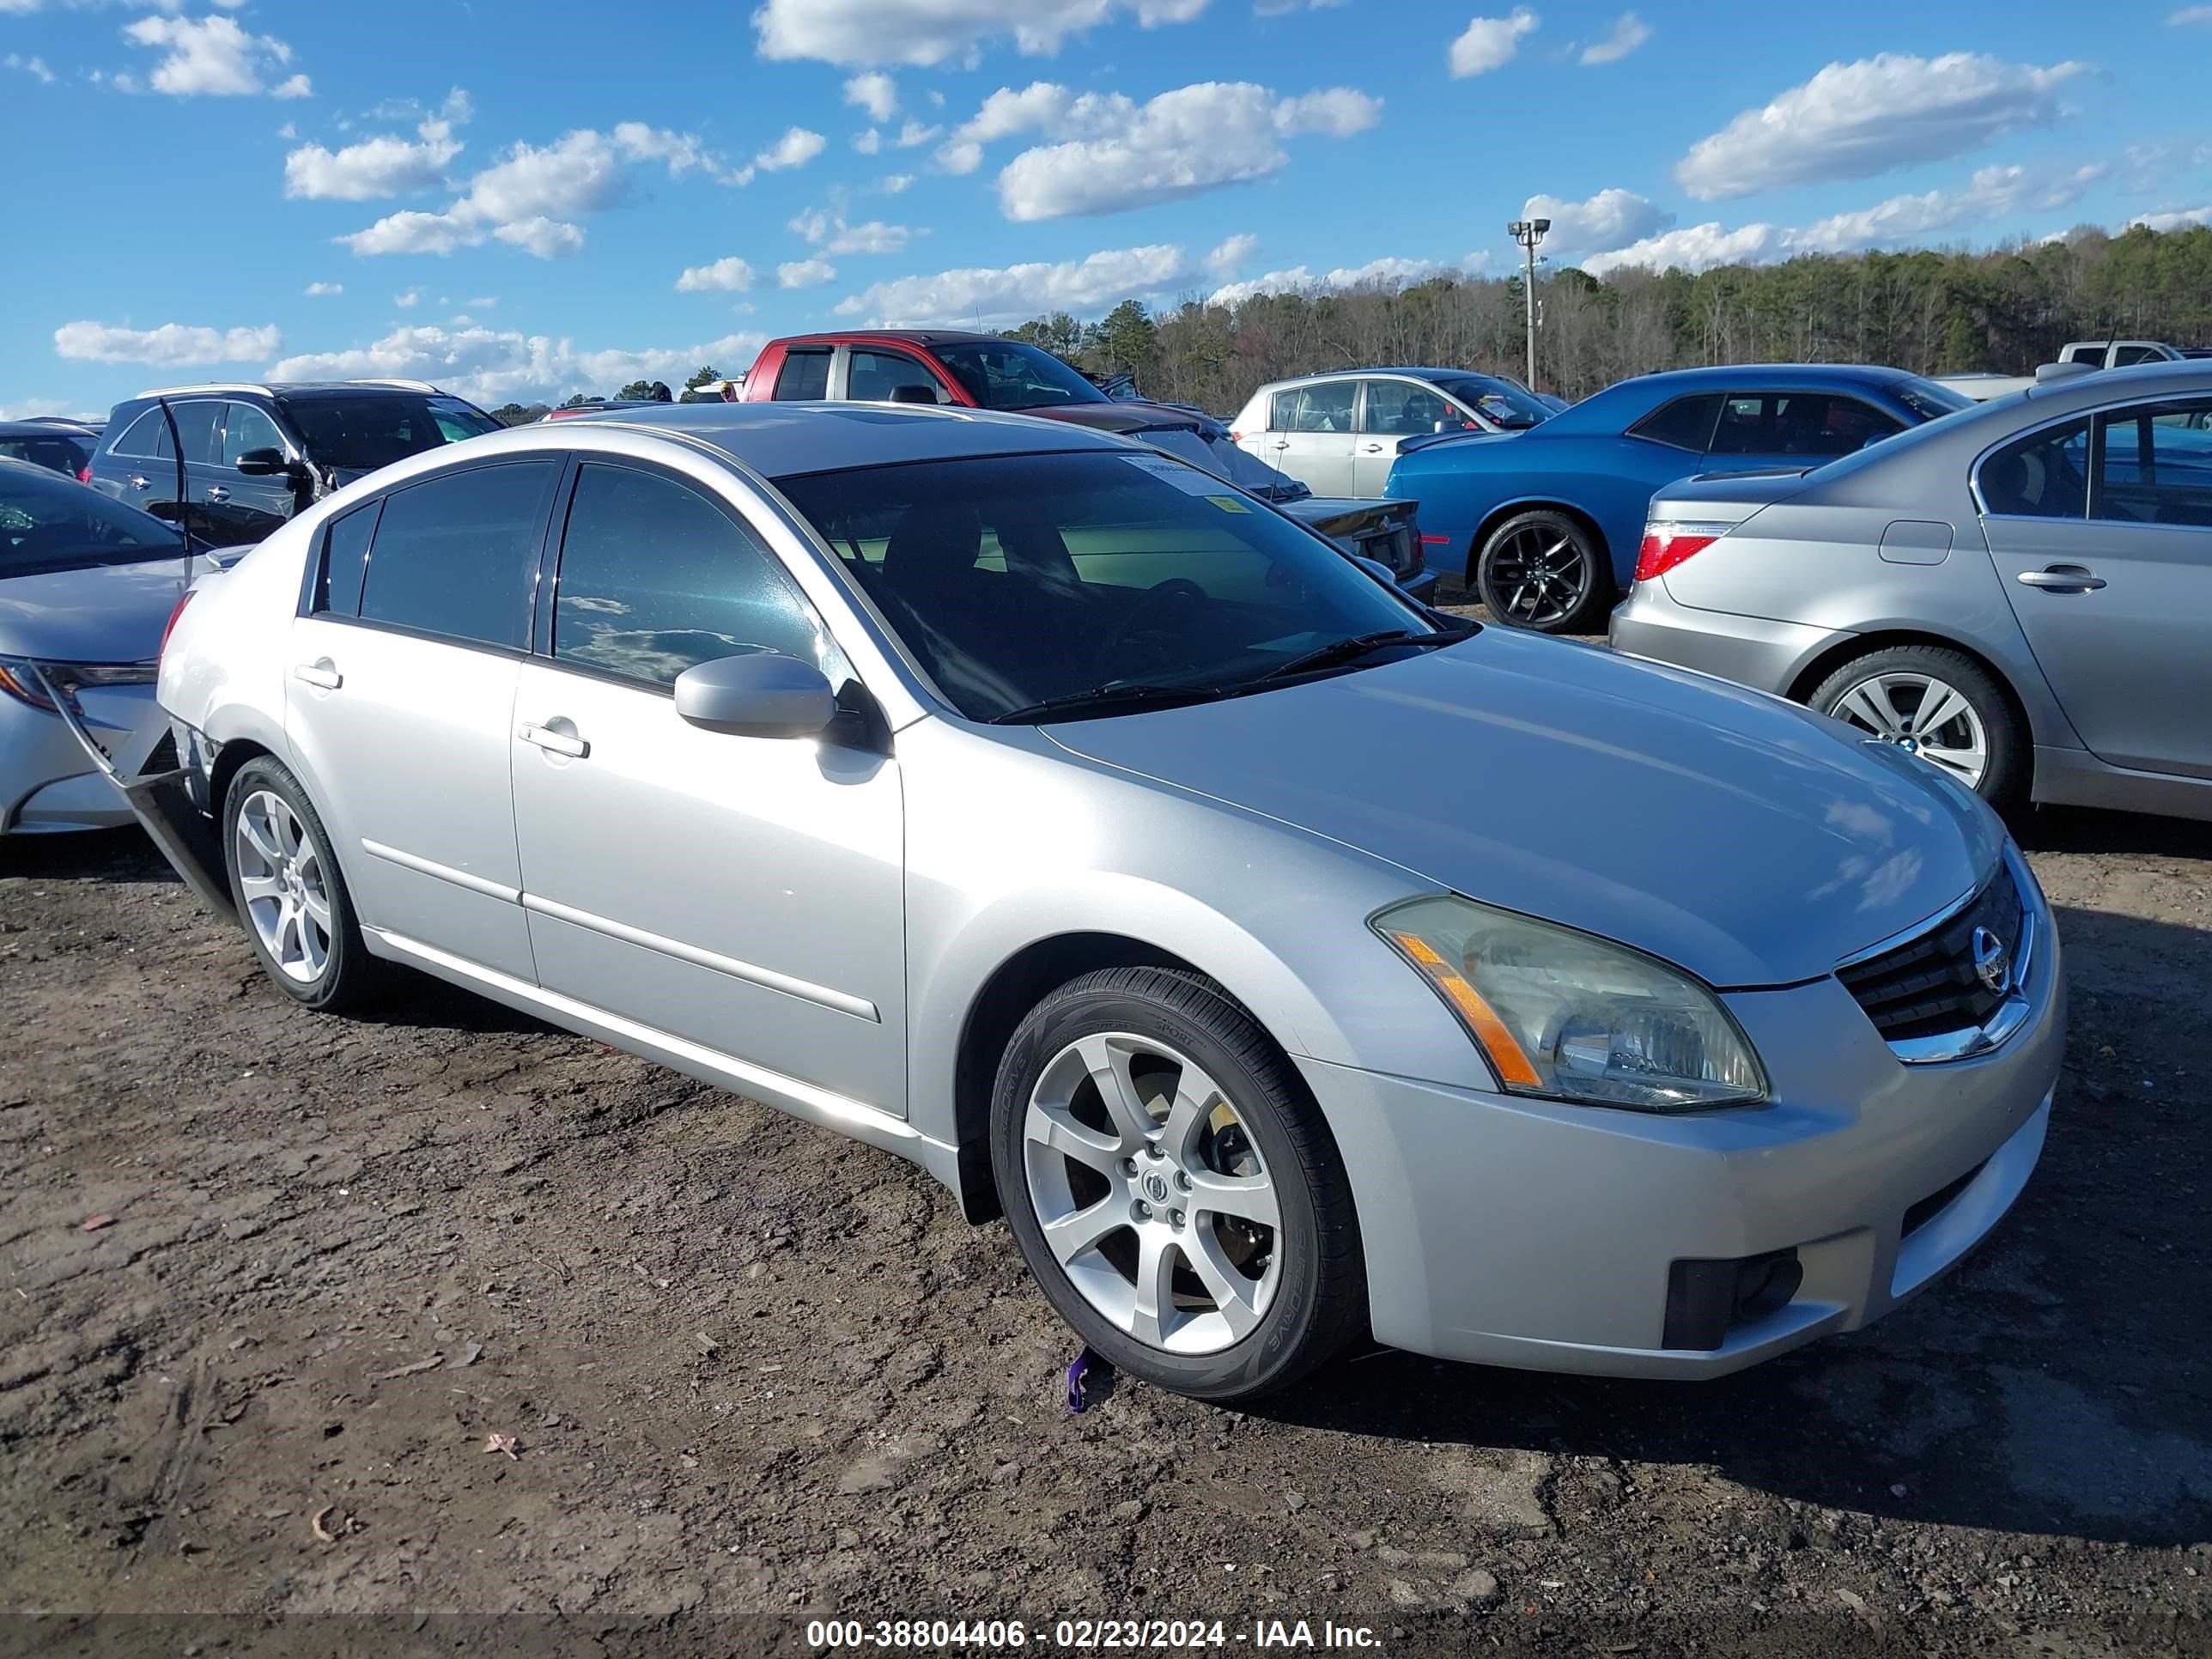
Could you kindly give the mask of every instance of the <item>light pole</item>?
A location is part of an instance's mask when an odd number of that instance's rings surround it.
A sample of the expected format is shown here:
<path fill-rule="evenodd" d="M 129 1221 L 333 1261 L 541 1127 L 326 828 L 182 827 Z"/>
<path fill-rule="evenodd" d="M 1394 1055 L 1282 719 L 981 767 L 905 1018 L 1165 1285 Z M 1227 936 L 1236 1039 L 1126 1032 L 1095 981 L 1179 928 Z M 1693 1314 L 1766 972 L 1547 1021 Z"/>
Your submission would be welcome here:
<path fill-rule="evenodd" d="M 1509 223 L 1508 232 L 1525 251 L 1524 301 L 1526 308 L 1527 384 L 1532 393 L 1536 388 L 1536 305 L 1534 293 L 1537 247 L 1552 226 L 1548 218 L 1537 218 Z"/>

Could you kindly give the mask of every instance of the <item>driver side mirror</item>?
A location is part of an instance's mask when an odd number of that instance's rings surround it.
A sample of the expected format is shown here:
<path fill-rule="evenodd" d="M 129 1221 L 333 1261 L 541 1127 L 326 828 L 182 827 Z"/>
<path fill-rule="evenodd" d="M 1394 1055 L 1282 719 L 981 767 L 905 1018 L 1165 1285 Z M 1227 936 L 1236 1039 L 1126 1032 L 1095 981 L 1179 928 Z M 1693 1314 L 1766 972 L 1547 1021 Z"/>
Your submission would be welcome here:
<path fill-rule="evenodd" d="M 835 694 L 826 677 L 812 665 L 778 653 L 762 651 L 710 659 L 683 672 L 673 685 L 678 715 L 690 723 L 710 731 L 764 738 L 819 737 L 838 714 Z"/>
<path fill-rule="evenodd" d="M 278 475 L 287 471 L 288 465 L 283 452 L 276 447 L 264 447 L 242 452 L 235 464 L 235 469 L 241 476 L 261 477 Z"/>
<path fill-rule="evenodd" d="M 900 384 L 891 389 L 889 400 L 892 404 L 935 405 L 939 400 L 935 391 L 928 386 L 913 383 Z"/>

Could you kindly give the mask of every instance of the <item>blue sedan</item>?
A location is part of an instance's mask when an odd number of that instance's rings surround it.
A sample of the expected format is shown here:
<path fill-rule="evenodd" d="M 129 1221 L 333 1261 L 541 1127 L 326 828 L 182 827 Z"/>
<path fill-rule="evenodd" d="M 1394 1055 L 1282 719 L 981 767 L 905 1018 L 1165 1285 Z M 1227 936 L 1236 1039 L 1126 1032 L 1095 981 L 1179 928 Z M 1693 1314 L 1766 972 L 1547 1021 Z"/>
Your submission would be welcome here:
<path fill-rule="evenodd" d="M 1546 632 L 1588 632 L 1632 579 L 1650 495 L 1662 486 L 1695 474 L 1814 467 L 1912 426 L 1972 405 L 1959 392 L 1898 369 L 1834 365 L 1764 365 L 1670 371 L 1625 380 L 1517 434 L 1424 434 L 1401 440 L 1383 494 L 1417 502 L 1430 567 L 1466 573 L 1468 586 L 1499 620 Z"/>

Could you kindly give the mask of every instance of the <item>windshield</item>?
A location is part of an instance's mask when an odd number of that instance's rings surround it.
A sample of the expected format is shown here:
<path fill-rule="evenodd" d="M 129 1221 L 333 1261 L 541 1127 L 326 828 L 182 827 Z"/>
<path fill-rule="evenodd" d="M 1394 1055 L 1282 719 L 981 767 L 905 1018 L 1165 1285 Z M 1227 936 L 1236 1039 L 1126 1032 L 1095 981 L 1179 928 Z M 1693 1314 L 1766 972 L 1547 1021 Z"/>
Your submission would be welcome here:
<path fill-rule="evenodd" d="M 1431 382 L 1501 428 L 1518 430 L 1539 424 L 1555 412 L 1528 393 L 1505 382 L 1469 377 L 1457 379 L 1438 378 Z"/>
<path fill-rule="evenodd" d="M 1897 401 L 1923 422 L 1938 419 L 1942 416 L 1976 406 L 1975 401 L 1954 389 L 1933 381 L 1914 377 L 1897 381 L 1891 389 Z"/>
<path fill-rule="evenodd" d="M 498 422 L 459 398 L 432 395 L 380 391 L 373 392 L 289 397 L 282 399 L 284 410 L 304 441 L 309 459 L 325 467 L 355 471 L 370 471 L 444 444 L 500 429 Z"/>
<path fill-rule="evenodd" d="M 963 715 L 981 721 L 1016 715 L 1043 702 L 1110 688 L 1185 688 L 1210 694 L 1257 689 L 1265 675 L 1320 648 L 1379 632 L 1439 633 L 1431 623 L 1322 541 L 1200 471 L 1161 454 L 1087 451 L 892 465 L 782 479 L 778 485 L 842 559 L 916 659 Z M 1103 702 L 1095 712 L 1124 712 Z"/>
<path fill-rule="evenodd" d="M 976 405 L 996 411 L 1111 402 L 1108 396 L 1066 362 L 1037 347 L 1012 340 L 948 344 L 936 349 L 936 355 Z"/>
<path fill-rule="evenodd" d="M 58 473 L 14 465 L 0 465 L 0 577 L 177 556 L 181 549 L 177 532 L 166 524 Z"/>

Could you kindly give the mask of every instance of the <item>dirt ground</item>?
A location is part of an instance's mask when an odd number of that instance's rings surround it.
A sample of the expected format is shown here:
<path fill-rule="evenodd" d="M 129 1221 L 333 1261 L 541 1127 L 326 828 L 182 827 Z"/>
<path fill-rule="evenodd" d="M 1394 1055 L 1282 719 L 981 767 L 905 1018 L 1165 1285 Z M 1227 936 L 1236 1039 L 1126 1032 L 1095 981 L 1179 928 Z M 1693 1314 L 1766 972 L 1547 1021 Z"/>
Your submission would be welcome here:
<path fill-rule="evenodd" d="M 2212 1259 L 2206 1113 L 2212 1104 L 2212 837 L 2201 824 L 2047 812 L 2024 826 L 2033 863 L 2059 908 L 2075 998 L 2070 1054 L 2043 1168 L 2011 1218 L 1957 1274 L 1875 1328 L 1706 1386 L 1553 1379 L 1364 1352 L 1255 1412 L 1222 1412 L 1123 1382 L 1079 1417 L 1060 1398 L 1073 1343 L 1024 1278 L 1002 1224 L 969 1230 L 946 1194 L 904 1164 L 423 980 L 370 1019 L 298 1012 L 134 834 L 0 844 L 0 1651 L 33 1653 L 313 1651 L 805 1652 L 808 1619 L 1023 1618 L 1047 1647 L 1058 1619 L 1221 1619 L 1226 1650 L 1255 1647 L 1255 1620 L 1364 1626 L 1389 1653 L 2163 1654 L 2212 1652 Z"/>

